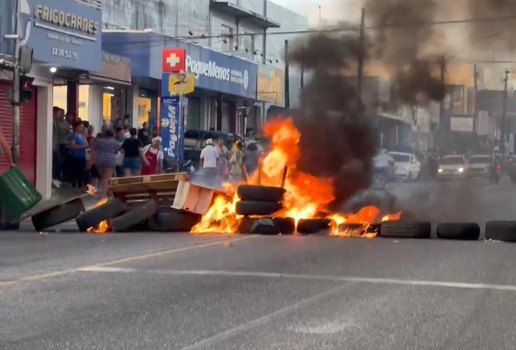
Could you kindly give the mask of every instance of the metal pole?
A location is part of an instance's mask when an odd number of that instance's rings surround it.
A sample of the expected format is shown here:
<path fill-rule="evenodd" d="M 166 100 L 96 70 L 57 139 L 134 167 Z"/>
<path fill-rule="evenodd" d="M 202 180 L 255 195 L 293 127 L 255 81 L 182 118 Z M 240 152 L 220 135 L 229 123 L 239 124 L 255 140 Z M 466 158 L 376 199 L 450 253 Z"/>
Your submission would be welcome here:
<path fill-rule="evenodd" d="M 20 40 L 20 1 L 16 0 L 16 36 L 14 58 L 13 91 L 12 101 L 13 109 L 13 136 L 12 151 L 13 161 L 15 164 L 18 162 L 20 153 L 19 149 L 20 145 L 20 75 L 19 62 Z"/>
<path fill-rule="evenodd" d="M 365 51 L 365 10 L 366 9 L 362 8 L 361 13 L 360 37 L 360 49 L 358 59 L 357 85 L 357 92 L 360 99 L 362 98 L 363 88 L 364 63 Z"/>
<path fill-rule="evenodd" d="M 474 102 L 473 106 L 474 120 L 474 130 L 473 130 L 477 137 L 478 137 L 478 97 L 477 99 L 478 93 L 478 79 L 477 64 L 474 64 L 473 70 L 474 76 Z"/>
<path fill-rule="evenodd" d="M 289 41 L 285 39 L 285 77 L 284 81 L 285 85 L 285 108 L 290 108 L 290 90 L 289 69 Z"/>
<path fill-rule="evenodd" d="M 504 91 L 503 100 L 501 121 L 500 134 L 500 138 L 501 142 L 500 145 L 500 151 L 503 155 L 505 153 L 505 149 L 506 121 L 507 106 L 508 92 L 508 80 L 510 72 L 511 71 L 507 70 L 505 72 L 504 87 Z"/>

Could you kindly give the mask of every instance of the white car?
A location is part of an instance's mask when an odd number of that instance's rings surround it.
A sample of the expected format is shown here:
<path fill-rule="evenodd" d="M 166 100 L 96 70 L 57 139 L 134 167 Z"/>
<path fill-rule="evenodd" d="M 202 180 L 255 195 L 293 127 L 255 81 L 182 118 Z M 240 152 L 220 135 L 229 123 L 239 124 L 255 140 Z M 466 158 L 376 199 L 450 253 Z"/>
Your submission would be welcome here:
<path fill-rule="evenodd" d="M 445 156 L 441 158 L 438 171 L 438 179 L 445 179 L 464 178 L 466 173 L 465 171 L 467 164 L 466 157 L 463 155 L 448 155 L 450 156 Z"/>
<path fill-rule="evenodd" d="M 492 157 L 488 155 L 473 155 L 469 160 L 466 169 L 466 175 L 469 177 L 485 177 L 489 175 L 489 173 L 492 161 Z"/>
<path fill-rule="evenodd" d="M 410 153 L 394 152 L 389 152 L 390 156 L 394 159 L 395 163 L 395 173 L 396 177 L 404 179 L 410 181 L 414 181 L 419 179 L 421 171 L 421 164 L 415 155 Z"/>

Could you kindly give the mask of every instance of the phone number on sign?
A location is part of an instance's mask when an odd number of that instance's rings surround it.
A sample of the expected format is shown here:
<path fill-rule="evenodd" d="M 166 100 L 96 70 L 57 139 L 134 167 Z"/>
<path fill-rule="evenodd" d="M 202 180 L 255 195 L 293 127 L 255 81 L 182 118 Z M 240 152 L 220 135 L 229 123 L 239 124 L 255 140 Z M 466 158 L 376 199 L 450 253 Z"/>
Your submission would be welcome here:
<path fill-rule="evenodd" d="M 51 54 L 52 56 L 63 57 L 63 58 L 77 60 L 78 58 L 78 53 L 70 50 L 61 49 L 55 48 L 51 48 Z"/>

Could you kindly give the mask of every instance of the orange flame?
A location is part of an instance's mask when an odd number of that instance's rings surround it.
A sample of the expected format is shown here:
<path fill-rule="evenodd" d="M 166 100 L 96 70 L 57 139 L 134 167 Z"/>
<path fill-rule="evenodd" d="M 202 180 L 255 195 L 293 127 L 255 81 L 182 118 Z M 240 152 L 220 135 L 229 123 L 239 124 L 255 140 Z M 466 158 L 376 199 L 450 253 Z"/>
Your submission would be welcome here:
<path fill-rule="evenodd" d="M 102 234 L 108 232 L 110 228 L 109 225 L 108 221 L 103 221 L 96 227 L 91 227 L 87 229 L 88 234 L 89 233 L 95 233 Z M 95 208 L 104 205 L 110 200 L 107 198 L 103 198 L 91 208 Z"/>
<path fill-rule="evenodd" d="M 335 199 L 333 182 L 332 178 L 319 178 L 307 173 L 298 170 L 297 166 L 301 153 L 300 147 L 301 133 L 295 126 L 292 118 L 277 118 L 267 122 L 263 129 L 264 136 L 271 140 L 270 150 L 261 160 L 261 165 L 255 173 L 248 177 L 249 183 L 277 187 L 284 184 L 286 191 L 283 201 L 284 209 L 275 216 L 295 218 L 296 224 L 302 219 L 310 219 L 318 217 L 323 213 L 327 213 L 330 203 Z M 201 222 L 192 229 L 191 233 L 213 233 L 217 232 L 232 233 L 237 232 L 240 218 L 235 211 L 235 206 L 239 199 L 236 194 L 228 197 L 222 196 L 216 197 L 208 212 L 203 217 Z M 349 215 L 335 214 L 328 216 L 332 223 L 332 236 L 343 237 L 362 237 L 373 238 L 377 234 L 373 232 L 367 232 L 371 224 L 380 222 L 380 210 L 372 205 L 361 209 L 358 213 Z M 383 217 L 389 220 L 398 220 L 400 213 Z M 350 231 L 350 227 L 343 224 L 359 225 L 359 228 Z M 235 186 L 228 193 L 236 193 Z"/>

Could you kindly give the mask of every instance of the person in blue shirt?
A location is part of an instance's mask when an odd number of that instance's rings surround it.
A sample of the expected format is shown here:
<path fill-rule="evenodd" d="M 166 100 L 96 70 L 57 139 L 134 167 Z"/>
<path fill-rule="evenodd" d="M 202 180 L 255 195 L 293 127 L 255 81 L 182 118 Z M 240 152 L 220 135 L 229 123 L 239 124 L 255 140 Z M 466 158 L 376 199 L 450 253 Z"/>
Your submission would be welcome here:
<path fill-rule="evenodd" d="M 84 125 L 81 121 L 74 125 L 74 132 L 69 138 L 70 151 L 69 158 L 69 165 L 72 188 L 83 188 L 86 184 L 86 149 L 90 148 L 84 133 Z"/>

